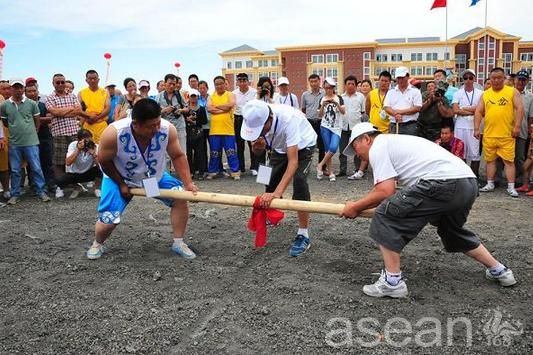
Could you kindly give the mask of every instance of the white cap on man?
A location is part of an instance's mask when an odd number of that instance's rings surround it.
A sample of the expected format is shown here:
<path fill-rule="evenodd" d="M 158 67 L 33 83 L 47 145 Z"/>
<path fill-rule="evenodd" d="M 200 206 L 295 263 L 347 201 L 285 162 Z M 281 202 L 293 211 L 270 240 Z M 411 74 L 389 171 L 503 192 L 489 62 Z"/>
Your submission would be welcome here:
<path fill-rule="evenodd" d="M 348 144 L 342 153 L 346 156 L 355 156 L 355 150 L 353 149 L 352 142 L 357 138 L 362 135 L 366 133 L 370 133 L 378 131 L 378 129 L 368 122 L 363 122 L 354 126 L 351 132 L 351 135 Z"/>
<path fill-rule="evenodd" d="M 401 66 L 401 67 L 396 68 L 395 73 L 395 78 L 401 78 L 406 76 L 409 75 L 409 69 L 406 67 Z"/>
<path fill-rule="evenodd" d="M 139 88 L 146 87 L 150 87 L 150 85 L 149 81 L 145 80 L 141 80 L 138 85 Z"/>
<path fill-rule="evenodd" d="M 283 76 L 278 79 L 278 83 L 277 86 L 285 85 L 289 85 L 290 83 L 287 77 L 286 77 Z"/>
<path fill-rule="evenodd" d="M 243 120 L 241 130 L 241 137 L 245 140 L 249 141 L 253 141 L 257 139 L 260 135 L 265 123 L 270 115 L 270 110 L 267 103 L 261 100 L 254 99 L 246 103 L 242 110 L 243 116 Z"/>
<path fill-rule="evenodd" d="M 19 84 L 23 86 L 25 86 L 25 83 L 23 79 L 19 78 L 14 78 L 9 80 L 9 85 L 11 86 L 15 86 L 13 85 Z"/>
<path fill-rule="evenodd" d="M 193 88 L 194 89 L 190 89 L 188 92 L 188 95 L 191 96 L 195 96 L 199 97 L 200 95 L 199 91 Z"/>

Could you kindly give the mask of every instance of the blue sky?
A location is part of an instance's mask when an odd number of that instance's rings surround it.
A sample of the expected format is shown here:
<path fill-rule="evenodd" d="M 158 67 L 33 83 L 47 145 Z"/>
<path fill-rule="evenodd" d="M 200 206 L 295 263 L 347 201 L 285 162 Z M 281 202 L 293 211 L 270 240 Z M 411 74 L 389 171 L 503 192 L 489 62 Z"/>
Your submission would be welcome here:
<path fill-rule="evenodd" d="M 5 40 L 3 78 L 34 76 L 39 80 L 43 94 L 51 91 L 51 76 L 59 71 L 75 82 L 77 90 L 85 85 L 84 74 L 87 69 L 97 69 L 104 83 L 106 64 L 103 54 L 108 51 L 113 54 L 110 79 L 122 88 L 122 80 L 129 75 L 138 80 L 149 79 L 155 90 L 155 82 L 168 73 L 175 73 L 174 62 L 181 62 L 180 75 L 185 78 L 193 72 L 209 82 L 221 72 L 221 61 L 218 53 L 245 43 L 260 49 L 271 49 L 285 45 L 371 41 L 376 38 L 414 36 L 439 36 L 445 38 L 445 9 L 429 10 L 434 0 L 374 0 L 370 1 L 340 0 L 319 1 L 313 0 L 273 0 L 267 1 L 237 0 L 211 1 L 153 0 L 141 2 L 121 0 L 72 0 L 68 2 L 56 0 L 39 0 L 11 1 L 0 0 L 2 19 L 0 39 Z M 533 40 L 533 28 L 528 23 L 533 12 L 533 0 L 481 0 L 475 7 L 469 7 L 471 0 L 448 0 L 448 33 L 450 37 L 475 27 L 484 25 L 485 2 L 488 1 L 488 25 L 505 32 L 520 36 L 525 40 Z M 516 14 L 524 15 L 521 20 Z"/>

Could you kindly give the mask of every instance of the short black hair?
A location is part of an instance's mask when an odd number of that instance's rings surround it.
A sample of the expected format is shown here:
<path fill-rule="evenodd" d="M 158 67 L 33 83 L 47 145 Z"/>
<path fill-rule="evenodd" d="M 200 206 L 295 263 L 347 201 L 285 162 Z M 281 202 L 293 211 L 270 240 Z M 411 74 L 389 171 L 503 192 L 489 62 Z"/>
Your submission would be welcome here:
<path fill-rule="evenodd" d="M 319 79 L 320 81 L 320 76 L 318 74 L 312 73 L 314 74 L 309 75 L 308 80 L 315 79 Z"/>
<path fill-rule="evenodd" d="M 168 80 L 176 80 L 177 82 L 177 76 L 174 74 L 170 74 L 172 73 L 165 75 L 164 80 L 165 84 Z"/>
<path fill-rule="evenodd" d="M 126 78 L 125 78 L 123 82 L 124 88 L 127 88 L 128 83 L 132 81 L 135 83 L 137 82 L 133 79 L 134 78 L 128 77 Z"/>
<path fill-rule="evenodd" d="M 379 74 L 378 79 L 382 77 L 385 77 L 392 81 L 392 76 L 390 72 L 386 70 L 383 71 Z"/>
<path fill-rule="evenodd" d="M 57 77 L 64 77 L 64 75 L 60 73 L 57 73 L 53 75 L 53 80 Z"/>
<path fill-rule="evenodd" d="M 223 80 L 225 83 L 226 79 L 226 78 L 220 75 L 216 76 L 215 76 L 213 80 L 213 82 L 214 82 L 219 79 Z"/>
<path fill-rule="evenodd" d="M 273 98 L 275 88 L 269 76 L 263 76 L 261 77 L 260 77 L 257 83 L 257 87 L 259 88 L 262 88 L 264 84 L 264 83 L 268 83 L 269 87 L 270 86 L 269 90 L 270 94 L 270 98 Z M 260 89 L 258 90 L 261 91 Z"/>
<path fill-rule="evenodd" d="M 371 80 L 367 79 L 363 79 L 361 82 L 361 84 L 366 82 L 367 83 L 369 84 L 372 89 L 373 87 L 373 85 Z"/>
<path fill-rule="evenodd" d="M 86 138 L 92 138 L 93 136 L 92 132 L 86 129 L 82 128 L 78 130 L 77 135 L 77 139 L 78 141 L 83 139 Z"/>
<path fill-rule="evenodd" d="M 69 83 L 72 84 L 73 87 L 75 87 L 74 82 L 70 80 L 66 80 L 65 83 Z"/>
<path fill-rule="evenodd" d="M 440 72 L 441 73 L 446 77 L 447 75 L 446 71 L 443 69 L 438 69 L 434 71 L 433 75 L 434 75 Z"/>
<path fill-rule="evenodd" d="M 490 72 L 490 74 L 491 74 L 495 72 L 503 72 L 501 73 L 505 74 L 505 70 L 503 68 L 499 67 L 497 67 L 493 68 Z"/>
<path fill-rule="evenodd" d="M 516 78 L 516 74 L 514 73 L 510 73 L 509 75 L 509 79 L 515 79 Z"/>
<path fill-rule="evenodd" d="M 196 74 L 192 73 L 194 74 L 190 74 L 188 78 L 188 82 L 189 81 L 194 78 L 194 79 L 199 80 L 199 78 Z"/>
<path fill-rule="evenodd" d="M 86 78 L 91 74 L 96 74 L 98 77 L 98 72 L 96 70 L 92 69 L 91 69 L 87 71 L 86 74 Z"/>
<path fill-rule="evenodd" d="M 454 132 L 454 125 L 452 120 L 449 121 L 449 122 L 442 125 L 441 128 L 442 129 L 449 128 L 451 132 Z"/>
<path fill-rule="evenodd" d="M 354 81 L 356 85 L 358 83 L 357 79 L 355 75 L 348 75 L 344 80 L 344 82 L 345 86 L 347 82 L 350 81 Z"/>
<path fill-rule="evenodd" d="M 208 83 L 204 80 L 200 80 L 198 84 L 198 86 L 203 85 L 205 85 L 208 90 L 209 88 L 209 87 Z"/>
<path fill-rule="evenodd" d="M 155 100 L 148 98 L 143 98 L 138 101 L 133 105 L 132 114 L 132 120 L 141 124 L 147 121 L 160 117 L 161 113 L 161 108 L 159 104 Z"/>

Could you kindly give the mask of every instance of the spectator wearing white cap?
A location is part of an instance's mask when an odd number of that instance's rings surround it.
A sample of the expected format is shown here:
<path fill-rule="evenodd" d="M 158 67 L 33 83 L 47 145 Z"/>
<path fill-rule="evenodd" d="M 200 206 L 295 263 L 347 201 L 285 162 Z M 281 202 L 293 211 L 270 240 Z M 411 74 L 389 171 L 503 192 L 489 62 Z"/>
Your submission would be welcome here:
<path fill-rule="evenodd" d="M 262 154 L 269 151 L 271 171 L 269 173 L 269 183 L 266 187 L 266 191 L 261 197 L 261 204 L 262 208 L 268 208 L 273 198 L 281 198 L 291 182 L 293 186 L 293 199 L 310 201 L 311 197 L 307 181 L 307 177 L 317 139 L 315 131 L 302 112 L 285 105 L 269 105 L 263 101 L 257 99 L 249 102 L 244 106 L 243 111 L 244 120 L 241 130 L 241 136 L 246 140 L 252 142 L 253 153 Z M 299 227 L 296 238 L 288 253 L 292 256 L 297 257 L 306 251 L 310 247 L 309 229 L 309 212 L 298 212 L 298 223 Z M 262 175 L 261 169 L 258 175 Z"/>
<path fill-rule="evenodd" d="M 405 67 L 398 67 L 395 72 L 395 76 L 397 84 L 395 88 L 388 91 L 383 103 L 384 109 L 390 117 L 390 132 L 394 133 L 398 131 L 399 134 L 417 135 L 417 121 L 422 105 L 422 97 L 420 91 L 416 88 L 409 85 L 409 70 Z M 399 125 L 397 129 L 396 125 Z"/>
<path fill-rule="evenodd" d="M 235 97 L 236 103 L 234 114 L 235 136 L 236 137 L 237 153 L 239 161 L 239 168 L 242 174 L 245 172 L 245 140 L 240 135 L 243 118 L 242 113 L 242 109 L 246 103 L 252 100 L 256 97 L 257 93 L 255 89 L 250 87 L 249 79 L 247 73 L 239 73 L 236 77 L 238 87 L 232 92 Z M 258 165 L 256 161 L 257 160 L 251 149 L 251 143 L 248 142 L 250 157 L 250 162 L 251 166 L 250 169 L 253 176 L 257 175 L 257 169 Z"/>
<path fill-rule="evenodd" d="M 462 88 L 455 92 L 452 103 L 454 112 L 456 116 L 454 132 L 455 137 L 463 141 L 465 153 L 464 159 L 471 162 L 471 167 L 475 175 L 479 178 L 480 154 L 480 140 L 474 137 L 474 116 L 476 108 L 483 94 L 483 90 L 477 89 L 474 85 L 476 77 L 475 71 L 471 69 L 467 69 L 462 74 L 464 84 Z"/>
<path fill-rule="evenodd" d="M 321 118 L 321 127 L 320 131 L 326 152 L 323 159 L 317 164 L 317 179 L 321 180 L 324 174 L 323 169 L 327 167 L 330 182 L 336 180 L 333 168 L 332 159 L 338 148 L 340 141 L 343 117 L 346 112 L 343 98 L 335 93 L 336 83 L 334 79 L 330 77 L 326 77 L 323 84 L 325 90 L 325 94 L 320 101 L 319 114 Z"/>
<path fill-rule="evenodd" d="M 278 80 L 278 88 L 279 92 L 274 95 L 274 103 L 279 104 L 288 105 L 296 109 L 299 109 L 299 105 L 297 96 L 289 91 L 289 87 L 290 83 L 287 77 L 282 76 Z"/>
<path fill-rule="evenodd" d="M 149 92 L 151 88 L 150 86 L 150 82 L 147 80 L 140 80 L 138 85 L 139 91 L 141 98 L 149 98 Z"/>
<path fill-rule="evenodd" d="M 528 144 L 529 128 L 532 123 L 533 125 L 533 94 L 525 90 L 529 82 L 529 74 L 527 70 L 521 70 L 516 73 L 514 80 L 514 86 L 519 92 L 523 101 L 524 116 L 522 120 L 519 136 L 516 137 L 515 152 L 515 161 L 517 180 L 529 181 L 529 174 L 523 179 L 523 173 L 528 171 L 523 169 L 523 167 L 527 157 Z M 520 192 L 527 192 L 528 183 L 524 183 L 522 188 L 516 190 Z"/>
<path fill-rule="evenodd" d="M 363 292 L 370 297 L 387 297 L 398 298 L 407 297 L 408 291 L 400 270 L 400 255 L 405 246 L 429 223 L 437 227 L 437 232 L 447 252 L 461 252 L 473 258 L 486 267 L 485 276 L 503 286 L 513 286 L 516 282 L 512 271 L 495 259 L 480 241 L 478 235 L 464 227 L 473 204 L 478 194 L 477 180 L 469 167 L 460 159 L 436 144 L 418 136 L 382 134 L 369 123 L 361 123 L 353 129 L 349 144 L 344 152 L 345 155 L 358 155 L 369 162 L 373 169 L 374 187 L 367 195 L 354 202 L 347 202 L 341 215 L 347 218 L 356 218 L 363 210 L 376 207 L 369 231 L 370 236 L 378 245 L 384 261 L 384 270 L 377 282 L 363 287 Z M 394 181 L 398 180 L 407 187 L 397 192 Z"/>

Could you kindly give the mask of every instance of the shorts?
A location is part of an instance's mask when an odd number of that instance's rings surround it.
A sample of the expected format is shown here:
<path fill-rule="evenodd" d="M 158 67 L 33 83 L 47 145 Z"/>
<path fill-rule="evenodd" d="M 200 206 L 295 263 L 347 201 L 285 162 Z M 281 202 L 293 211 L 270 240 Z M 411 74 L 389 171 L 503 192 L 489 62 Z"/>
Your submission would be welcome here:
<path fill-rule="evenodd" d="M 107 176 L 104 176 L 102 181 L 101 190 L 101 197 L 98 206 L 98 222 L 105 224 L 120 224 L 120 218 L 131 199 L 127 200 L 122 197 L 118 184 L 113 180 Z M 168 172 L 164 172 L 158 184 L 160 189 L 181 190 L 183 189 L 183 183 L 179 180 L 172 176 Z M 176 201 L 172 199 L 156 198 L 169 207 L 173 206 Z"/>
<path fill-rule="evenodd" d="M 483 157 L 487 162 L 491 162 L 496 160 L 498 156 L 504 160 L 504 161 L 513 162 L 515 158 L 515 138 L 509 137 L 489 137 L 483 136 Z"/>
<path fill-rule="evenodd" d="M 479 237 L 474 233 L 464 228 L 469 212 L 478 194 L 478 187 L 476 178 L 463 178 L 461 179 L 435 180 L 421 180 L 415 185 L 405 188 L 382 202 L 376 209 L 370 228 L 370 237 L 378 243 L 388 249 L 398 253 L 429 223 L 437 227 L 437 232 L 447 252 L 466 252 L 476 248 L 480 245 Z"/>
<path fill-rule="evenodd" d="M 9 132 L 8 128 L 4 127 L 3 131 L 4 135 L 4 140 L 5 146 L 3 150 L 0 150 L 0 172 L 5 172 L 9 171 L 9 159 L 8 154 L 9 136 Z"/>
<path fill-rule="evenodd" d="M 455 128 L 454 133 L 455 137 L 463 141 L 464 142 L 465 160 L 470 161 L 480 161 L 480 141 L 474 137 L 474 130 L 465 128 Z"/>
<path fill-rule="evenodd" d="M 69 144 L 72 142 L 77 140 L 77 135 L 70 136 L 53 136 L 53 165 L 65 165 L 66 154 L 67 154 Z"/>
<path fill-rule="evenodd" d="M 308 175 L 314 149 L 314 147 L 308 147 L 298 151 L 298 166 L 295 174 L 293 178 L 293 194 L 292 199 L 295 200 L 311 201 L 311 197 L 307 180 Z M 266 192 L 274 192 L 282 178 L 287 168 L 288 162 L 287 154 L 281 154 L 274 151 L 271 154 L 270 161 L 270 165 L 272 168 L 272 173 L 270 183 L 266 188 Z"/>

